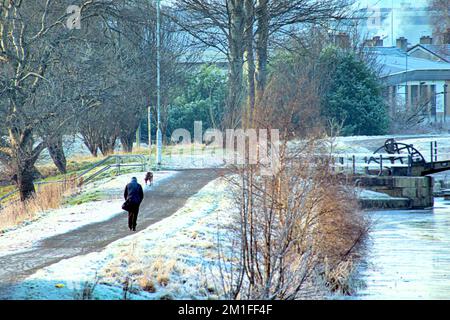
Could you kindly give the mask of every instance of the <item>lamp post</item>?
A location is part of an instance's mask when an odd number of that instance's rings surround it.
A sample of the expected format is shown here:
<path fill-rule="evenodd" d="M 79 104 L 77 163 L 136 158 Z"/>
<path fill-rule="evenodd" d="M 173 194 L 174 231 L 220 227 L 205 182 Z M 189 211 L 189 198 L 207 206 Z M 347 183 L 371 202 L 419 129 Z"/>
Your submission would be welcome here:
<path fill-rule="evenodd" d="M 149 105 L 147 109 L 147 128 L 148 138 L 149 156 L 149 162 L 151 165 L 152 149 L 152 142 L 151 125 L 151 106 Z"/>
<path fill-rule="evenodd" d="M 161 166 L 162 158 L 162 138 L 161 125 L 160 127 L 161 121 L 160 115 L 161 99 L 161 60 L 160 27 L 161 23 L 160 10 L 160 0 L 156 0 L 157 27 L 156 30 L 157 54 L 157 164 Z"/>
<path fill-rule="evenodd" d="M 395 46 L 394 29 L 394 0 L 392 0 L 391 3 L 391 42 L 393 48 Z"/>
<path fill-rule="evenodd" d="M 448 90 L 448 84 L 444 84 L 444 123 L 448 122 L 447 121 L 447 105 L 448 101 L 447 100 L 448 96 L 447 98 Z"/>

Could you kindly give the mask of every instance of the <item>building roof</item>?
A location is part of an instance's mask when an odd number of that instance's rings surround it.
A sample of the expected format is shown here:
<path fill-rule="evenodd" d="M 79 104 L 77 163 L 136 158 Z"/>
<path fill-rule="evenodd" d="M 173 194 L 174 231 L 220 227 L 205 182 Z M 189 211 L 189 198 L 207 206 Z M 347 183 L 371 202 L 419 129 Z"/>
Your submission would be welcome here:
<path fill-rule="evenodd" d="M 408 81 L 425 81 L 450 80 L 450 63 L 433 61 L 426 59 L 418 58 L 409 56 L 406 52 L 396 47 L 369 47 L 368 50 L 376 55 L 377 62 L 381 67 L 381 77 L 385 78 L 388 84 L 393 84 Z"/>
<path fill-rule="evenodd" d="M 447 62 L 450 62 L 450 44 L 439 45 L 433 44 L 418 44 L 409 49 L 408 52 L 412 52 L 419 49 L 422 49 L 426 51 Z"/>

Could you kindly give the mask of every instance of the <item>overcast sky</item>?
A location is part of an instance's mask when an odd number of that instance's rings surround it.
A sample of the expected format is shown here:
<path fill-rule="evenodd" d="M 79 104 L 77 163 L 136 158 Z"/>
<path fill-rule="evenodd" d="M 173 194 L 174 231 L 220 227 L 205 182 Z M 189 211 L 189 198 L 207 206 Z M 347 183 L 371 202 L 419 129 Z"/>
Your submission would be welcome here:
<path fill-rule="evenodd" d="M 360 4 L 363 6 L 376 6 L 378 5 L 382 7 L 391 7 L 392 3 L 392 0 L 359 0 Z M 412 7 L 413 6 L 424 6 L 427 4 L 427 0 L 408 0 L 404 1 L 394 0 L 393 3 L 394 3 L 394 7 L 398 7 L 400 6 L 402 2 L 410 3 Z"/>
<path fill-rule="evenodd" d="M 418 43 L 420 37 L 430 35 L 432 34 L 432 29 L 430 24 L 425 21 L 427 14 L 422 10 L 413 11 L 409 10 L 403 12 L 401 8 L 404 7 L 422 8 L 426 6 L 428 1 L 424 0 L 359 0 L 359 7 L 370 7 L 376 14 L 376 8 L 390 8 L 394 3 L 394 13 L 393 28 L 391 22 L 391 17 L 387 16 L 379 26 L 375 25 L 370 25 L 368 30 L 370 36 L 380 36 L 385 39 L 385 45 L 394 45 L 397 38 L 402 36 L 407 38 L 410 43 L 413 44 Z"/>

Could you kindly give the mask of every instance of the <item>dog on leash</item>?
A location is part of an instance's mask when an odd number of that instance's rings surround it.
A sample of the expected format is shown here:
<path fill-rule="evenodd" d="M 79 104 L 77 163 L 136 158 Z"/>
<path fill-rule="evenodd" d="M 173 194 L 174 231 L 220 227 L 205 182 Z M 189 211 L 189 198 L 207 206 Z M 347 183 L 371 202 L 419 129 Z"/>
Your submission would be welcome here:
<path fill-rule="evenodd" d="M 150 184 L 151 187 L 153 184 L 153 173 L 151 172 L 147 172 L 144 181 L 145 179 L 145 184 L 148 185 L 146 184 Z"/>

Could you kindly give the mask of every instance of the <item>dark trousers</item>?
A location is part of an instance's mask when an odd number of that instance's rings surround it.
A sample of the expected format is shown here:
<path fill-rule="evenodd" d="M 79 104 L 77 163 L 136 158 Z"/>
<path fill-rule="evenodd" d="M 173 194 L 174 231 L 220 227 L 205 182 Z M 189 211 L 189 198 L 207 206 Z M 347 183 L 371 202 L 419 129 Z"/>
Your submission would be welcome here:
<path fill-rule="evenodd" d="M 136 205 L 131 209 L 130 208 L 128 219 L 128 225 L 130 229 L 135 229 L 137 225 L 137 220 L 139 212 L 139 207 L 140 206 Z"/>

